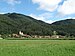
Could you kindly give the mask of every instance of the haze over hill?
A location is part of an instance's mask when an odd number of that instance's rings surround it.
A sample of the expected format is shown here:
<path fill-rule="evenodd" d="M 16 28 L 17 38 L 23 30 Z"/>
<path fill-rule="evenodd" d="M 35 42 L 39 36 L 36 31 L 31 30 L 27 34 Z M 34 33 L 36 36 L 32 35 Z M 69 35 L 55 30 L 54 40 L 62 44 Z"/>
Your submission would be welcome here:
<path fill-rule="evenodd" d="M 23 31 L 25 34 L 34 35 L 53 35 L 53 31 L 56 31 L 58 35 L 73 35 L 74 37 L 75 33 L 74 35 L 75 31 L 75 19 L 70 19 L 58 21 L 51 24 L 46 23 L 40 20 L 37 20 L 29 16 L 21 14 L 15 13 L 8 13 L 6 14 L 0 14 L 0 34 L 10 34 L 17 33 L 17 35 L 19 31 Z"/>

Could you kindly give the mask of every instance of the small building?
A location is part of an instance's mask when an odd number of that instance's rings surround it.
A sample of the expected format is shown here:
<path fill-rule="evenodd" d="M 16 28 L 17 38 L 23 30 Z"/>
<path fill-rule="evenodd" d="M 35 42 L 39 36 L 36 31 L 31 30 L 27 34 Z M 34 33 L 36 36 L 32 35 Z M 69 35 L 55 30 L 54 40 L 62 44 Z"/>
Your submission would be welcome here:
<path fill-rule="evenodd" d="M 65 38 L 65 36 L 58 35 L 55 35 L 51 36 L 51 38 Z"/>
<path fill-rule="evenodd" d="M 59 35 L 54 35 L 52 36 L 50 37 L 52 38 L 60 38 Z"/>
<path fill-rule="evenodd" d="M 24 32 L 19 31 L 19 35 L 22 37 L 27 37 L 27 38 L 31 36 L 23 33 Z"/>
<path fill-rule="evenodd" d="M 23 35 L 22 36 L 24 35 L 23 32 L 19 31 L 19 35 Z"/>
<path fill-rule="evenodd" d="M 17 34 L 12 34 L 13 37 L 19 38 L 19 35 Z"/>
<path fill-rule="evenodd" d="M 50 38 L 50 36 L 43 36 L 46 38 Z"/>

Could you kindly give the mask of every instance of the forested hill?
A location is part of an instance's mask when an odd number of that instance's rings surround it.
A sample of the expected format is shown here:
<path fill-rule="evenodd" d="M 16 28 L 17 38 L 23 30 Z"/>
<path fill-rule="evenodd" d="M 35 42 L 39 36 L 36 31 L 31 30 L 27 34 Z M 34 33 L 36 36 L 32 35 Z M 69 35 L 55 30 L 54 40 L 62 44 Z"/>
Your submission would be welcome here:
<path fill-rule="evenodd" d="M 69 35 L 74 36 L 75 36 L 75 19 L 65 19 L 67 20 L 63 20 L 57 21 L 53 23 L 52 24 L 53 29 L 57 31 L 59 35 L 66 35 L 71 36 Z"/>
<path fill-rule="evenodd" d="M 53 22 L 55 23 L 49 24 L 39 20 L 37 20 L 29 16 L 17 13 L 8 13 L 6 14 L 0 14 L 0 34 L 11 34 L 16 33 L 17 35 L 19 31 L 21 31 L 25 33 L 25 34 L 34 35 L 53 35 L 53 31 L 56 31 L 58 35 L 69 35 L 67 36 L 71 35 L 75 36 L 75 19 L 69 19 Z"/>
<path fill-rule="evenodd" d="M 42 21 L 38 20 L 35 19 L 29 16 L 23 15 L 24 14 L 12 13 L 9 13 L 5 14 L 0 14 L 0 34 L 7 34 L 18 33 L 20 31 L 24 32 L 25 34 L 34 35 L 51 35 L 52 33 L 51 26 L 48 24 Z"/>
<path fill-rule="evenodd" d="M 67 20 L 63 20 L 57 21 L 51 24 L 58 25 L 70 25 L 75 24 L 75 19 L 65 19 Z"/>

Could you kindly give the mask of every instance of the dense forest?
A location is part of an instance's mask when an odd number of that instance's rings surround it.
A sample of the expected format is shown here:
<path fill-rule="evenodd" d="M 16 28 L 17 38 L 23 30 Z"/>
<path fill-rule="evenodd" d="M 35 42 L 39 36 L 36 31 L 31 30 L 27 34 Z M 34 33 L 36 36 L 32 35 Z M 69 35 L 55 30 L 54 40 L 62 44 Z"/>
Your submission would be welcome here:
<path fill-rule="evenodd" d="M 52 28 L 57 31 L 59 35 L 64 35 L 71 36 L 75 36 L 75 19 L 65 19 L 67 20 L 63 20 L 52 23 Z"/>
<path fill-rule="evenodd" d="M 56 31 L 58 35 L 64 35 L 62 36 L 66 35 L 71 36 L 75 36 L 74 32 L 75 34 L 75 19 L 68 19 L 55 22 L 51 24 L 46 23 L 40 20 L 37 20 L 29 16 L 17 13 L 8 13 L 6 14 L 0 14 L 0 34 L 11 34 L 16 33 L 17 35 L 19 31 L 21 31 L 25 33 L 23 34 L 34 35 L 53 35 L 53 31 Z"/>
<path fill-rule="evenodd" d="M 25 34 L 34 35 L 51 35 L 52 33 L 51 26 L 48 24 L 42 21 L 38 20 L 35 19 L 29 16 L 28 16 L 21 14 L 13 13 L 10 13 L 6 14 L 0 15 L 0 34 L 7 34 L 18 33 L 20 31 L 24 32 Z"/>

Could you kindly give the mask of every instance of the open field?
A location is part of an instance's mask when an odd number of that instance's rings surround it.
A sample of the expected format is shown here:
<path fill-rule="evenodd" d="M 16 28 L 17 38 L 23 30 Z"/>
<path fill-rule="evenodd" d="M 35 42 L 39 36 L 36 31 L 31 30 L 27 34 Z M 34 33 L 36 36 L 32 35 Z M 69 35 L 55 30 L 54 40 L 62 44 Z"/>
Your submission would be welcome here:
<path fill-rule="evenodd" d="M 0 40 L 0 56 L 75 56 L 75 40 Z"/>

